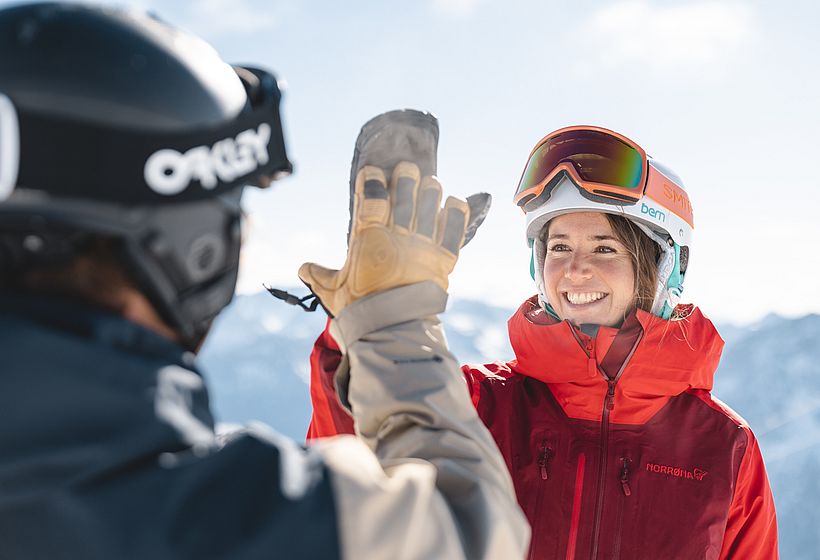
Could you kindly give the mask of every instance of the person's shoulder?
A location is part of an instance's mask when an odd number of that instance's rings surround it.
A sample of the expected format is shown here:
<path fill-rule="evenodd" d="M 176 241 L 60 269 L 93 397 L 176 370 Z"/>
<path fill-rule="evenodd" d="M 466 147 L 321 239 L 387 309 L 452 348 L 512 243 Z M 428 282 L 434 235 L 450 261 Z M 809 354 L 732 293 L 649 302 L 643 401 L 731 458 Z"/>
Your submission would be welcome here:
<path fill-rule="evenodd" d="M 462 370 L 464 374 L 470 376 L 477 381 L 485 381 L 489 383 L 504 383 L 519 376 L 515 370 L 516 360 L 508 362 L 496 361 L 485 364 L 466 364 L 462 365 Z"/>
<path fill-rule="evenodd" d="M 748 422 L 742 416 L 721 400 L 713 395 L 710 391 L 703 389 L 692 389 L 686 392 L 698 399 L 709 408 L 725 418 L 737 427 L 742 428 L 751 432 Z"/>
<path fill-rule="evenodd" d="M 482 364 L 466 364 L 462 366 L 462 371 L 473 395 L 502 392 L 507 393 L 514 392 L 516 388 L 520 386 L 525 377 L 516 370 L 517 361 L 513 360 L 508 362 L 498 361 Z"/>
<path fill-rule="evenodd" d="M 757 446 L 757 439 L 749 423 L 737 412 L 710 392 L 704 389 L 690 389 L 687 393 L 695 397 L 708 409 L 710 413 L 715 415 L 721 420 L 714 424 L 714 427 L 725 426 L 738 448 L 747 449 Z M 726 431 L 718 428 L 716 433 L 726 433 Z"/>

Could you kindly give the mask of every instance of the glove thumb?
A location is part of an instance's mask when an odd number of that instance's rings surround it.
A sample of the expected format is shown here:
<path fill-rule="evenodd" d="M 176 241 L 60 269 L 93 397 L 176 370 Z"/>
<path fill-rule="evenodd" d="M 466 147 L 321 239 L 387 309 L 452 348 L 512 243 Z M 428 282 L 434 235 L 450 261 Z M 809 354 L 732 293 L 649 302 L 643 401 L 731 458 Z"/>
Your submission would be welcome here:
<path fill-rule="evenodd" d="M 321 301 L 323 305 L 335 315 L 338 310 L 334 309 L 335 306 L 334 295 L 337 291 L 340 280 L 340 270 L 329 269 L 315 263 L 303 263 L 299 269 L 298 274 L 299 277 Z"/>

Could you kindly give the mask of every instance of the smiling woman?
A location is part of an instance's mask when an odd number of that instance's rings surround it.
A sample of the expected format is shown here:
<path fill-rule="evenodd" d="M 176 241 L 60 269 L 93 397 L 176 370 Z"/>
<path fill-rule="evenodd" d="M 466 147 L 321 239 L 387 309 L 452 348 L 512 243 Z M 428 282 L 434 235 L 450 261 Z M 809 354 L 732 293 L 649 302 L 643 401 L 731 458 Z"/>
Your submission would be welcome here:
<path fill-rule="evenodd" d="M 506 459 L 520 503 L 533 528 L 530 558 L 726 559 L 733 558 L 777 559 L 777 535 L 774 505 L 760 451 L 749 425 L 710 393 L 723 342 L 713 325 L 694 305 L 679 305 L 693 228 L 691 205 L 680 179 L 625 136 L 597 127 L 569 127 L 549 134 L 533 149 L 515 193 L 515 203 L 525 211 L 527 237 L 532 249 L 531 271 L 538 293 L 524 302 L 507 324 L 516 360 L 462 368 L 474 403 Z M 334 341 L 325 333 L 318 341 L 312 359 L 312 396 L 315 409 L 309 436 L 318 437 L 353 430 L 352 421 L 341 412 L 332 396 L 334 371 L 339 360 Z"/>

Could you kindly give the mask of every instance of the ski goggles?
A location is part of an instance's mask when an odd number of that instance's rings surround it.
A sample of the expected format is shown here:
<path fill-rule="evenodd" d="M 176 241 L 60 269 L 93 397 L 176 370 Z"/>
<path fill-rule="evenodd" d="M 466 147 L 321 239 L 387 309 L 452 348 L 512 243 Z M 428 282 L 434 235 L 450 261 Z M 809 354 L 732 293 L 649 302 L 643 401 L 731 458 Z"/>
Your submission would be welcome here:
<path fill-rule="evenodd" d="M 50 195 L 135 205 L 148 205 L 207 199 L 249 185 L 265 188 L 274 179 L 292 172 L 284 140 L 280 112 L 281 93 L 276 78 L 266 71 L 249 67 L 234 67 L 245 88 L 248 99 L 247 107 L 233 119 L 224 123 L 183 130 L 145 130 L 134 127 L 112 128 L 104 124 L 80 120 L 14 105 L 13 100 L 0 92 L 0 202 L 9 195 L 17 183 L 32 189 L 45 190 Z"/>
<path fill-rule="evenodd" d="M 569 174 L 585 196 L 598 202 L 622 205 L 636 203 L 643 197 L 649 171 L 646 152 L 631 140 L 617 133 L 604 128 L 589 126 L 574 126 L 560 129 L 548 135 L 539 142 L 530 155 L 515 193 L 514 202 L 526 213 L 539 207 L 546 202 L 564 174 Z"/>

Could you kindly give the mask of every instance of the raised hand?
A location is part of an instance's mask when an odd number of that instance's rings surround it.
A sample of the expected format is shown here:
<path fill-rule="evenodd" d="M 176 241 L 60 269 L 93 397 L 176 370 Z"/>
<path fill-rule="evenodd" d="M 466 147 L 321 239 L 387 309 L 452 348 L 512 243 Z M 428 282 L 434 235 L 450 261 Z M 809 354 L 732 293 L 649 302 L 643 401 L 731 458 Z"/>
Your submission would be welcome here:
<path fill-rule="evenodd" d="M 470 207 L 466 201 L 450 196 L 441 209 L 442 188 L 434 176 L 421 177 L 418 166 L 402 160 L 393 170 L 388 180 L 382 168 L 366 165 L 360 169 L 355 180 L 352 222 L 346 262 L 341 270 L 328 269 L 313 263 L 305 263 L 300 267 L 299 276 L 321 300 L 326 309 L 334 315 L 350 303 L 367 295 L 397 287 L 424 281 L 433 281 L 446 291 L 449 275 L 454 267 L 470 221 Z"/>

